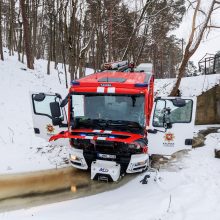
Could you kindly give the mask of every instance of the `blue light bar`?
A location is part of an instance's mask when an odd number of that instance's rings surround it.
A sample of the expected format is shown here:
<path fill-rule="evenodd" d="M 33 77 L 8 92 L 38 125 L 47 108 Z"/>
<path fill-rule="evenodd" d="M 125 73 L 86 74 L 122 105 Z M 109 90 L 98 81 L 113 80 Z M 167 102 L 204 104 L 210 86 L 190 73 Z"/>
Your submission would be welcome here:
<path fill-rule="evenodd" d="M 73 80 L 71 83 L 72 87 L 74 85 L 80 85 L 80 82 Z"/>
<path fill-rule="evenodd" d="M 109 138 L 115 138 L 115 136 L 109 136 Z"/>
<path fill-rule="evenodd" d="M 81 133 L 80 136 L 84 136 L 83 137 L 87 135 L 83 133 Z"/>
<path fill-rule="evenodd" d="M 146 83 L 137 83 L 136 82 L 135 87 L 148 87 L 148 84 Z"/>

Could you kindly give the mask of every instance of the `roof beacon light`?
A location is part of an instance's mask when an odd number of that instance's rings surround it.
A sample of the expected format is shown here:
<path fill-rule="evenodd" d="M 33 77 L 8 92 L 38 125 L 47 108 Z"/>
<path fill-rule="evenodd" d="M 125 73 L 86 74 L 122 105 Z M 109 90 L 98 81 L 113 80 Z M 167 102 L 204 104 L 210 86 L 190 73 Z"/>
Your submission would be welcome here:
<path fill-rule="evenodd" d="M 148 84 L 146 83 L 137 83 L 136 82 L 135 87 L 140 87 L 138 88 L 144 87 L 148 87 Z"/>
<path fill-rule="evenodd" d="M 75 86 L 80 85 L 80 82 L 73 80 L 71 83 L 72 86 Z"/>

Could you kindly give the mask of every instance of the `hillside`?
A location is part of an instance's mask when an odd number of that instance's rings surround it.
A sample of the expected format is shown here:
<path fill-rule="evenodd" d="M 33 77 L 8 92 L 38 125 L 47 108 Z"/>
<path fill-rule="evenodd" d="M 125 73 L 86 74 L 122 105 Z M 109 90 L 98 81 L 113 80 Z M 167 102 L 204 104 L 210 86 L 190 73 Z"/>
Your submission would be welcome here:
<path fill-rule="evenodd" d="M 35 60 L 35 70 L 27 70 L 25 65 L 17 61 L 17 57 L 8 55 L 7 50 L 5 50 L 5 62 L 0 61 L 0 118 L 1 122 L 0 131 L 0 152 L 5 156 L 0 159 L 0 173 L 9 173 L 29 171 L 66 166 L 65 162 L 68 156 L 68 148 L 52 145 L 40 138 L 34 136 L 30 100 L 30 91 L 58 92 L 64 97 L 67 93 L 65 86 L 64 74 L 60 74 L 60 82 L 58 76 L 58 71 L 53 68 L 53 62 L 51 65 L 51 75 L 46 75 L 47 62 L 44 60 Z M 206 89 L 210 88 L 219 82 L 220 74 L 215 75 L 184 78 L 180 88 L 183 94 L 188 96 L 201 94 L 201 88 Z M 164 95 L 168 94 L 175 79 L 155 80 L 155 92 L 159 95 Z M 62 64 L 57 67 L 62 73 Z M 91 73 L 92 69 L 87 69 L 87 74 Z"/>
<path fill-rule="evenodd" d="M 219 74 L 205 75 L 190 77 L 186 77 L 181 80 L 180 91 L 182 96 L 198 96 L 204 92 L 210 89 L 216 85 L 220 85 L 220 72 Z M 156 79 L 155 82 L 155 95 L 158 96 L 166 96 L 170 93 L 173 86 L 175 82 L 175 79 Z"/>

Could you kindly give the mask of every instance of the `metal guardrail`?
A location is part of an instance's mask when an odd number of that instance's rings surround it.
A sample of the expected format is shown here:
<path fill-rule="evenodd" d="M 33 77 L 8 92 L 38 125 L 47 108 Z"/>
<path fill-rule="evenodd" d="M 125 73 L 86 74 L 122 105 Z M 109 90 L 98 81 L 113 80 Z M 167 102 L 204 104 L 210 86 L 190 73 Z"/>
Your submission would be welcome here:
<path fill-rule="evenodd" d="M 211 54 L 206 54 L 198 63 L 199 68 L 199 72 L 200 72 L 205 75 L 212 74 L 220 73 L 220 54 L 219 54 L 208 56 L 206 56 Z"/>

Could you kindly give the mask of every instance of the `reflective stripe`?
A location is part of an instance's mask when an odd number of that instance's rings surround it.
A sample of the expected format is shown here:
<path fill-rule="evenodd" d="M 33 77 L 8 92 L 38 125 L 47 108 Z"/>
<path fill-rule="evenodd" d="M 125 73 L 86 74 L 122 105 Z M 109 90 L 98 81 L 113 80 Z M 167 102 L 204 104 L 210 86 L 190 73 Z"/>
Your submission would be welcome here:
<path fill-rule="evenodd" d="M 107 134 L 111 134 L 113 132 L 109 130 L 105 130 L 103 133 Z"/>
<path fill-rule="evenodd" d="M 94 130 L 91 132 L 99 133 L 102 131 L 100 130 Z"/>
<path fill-rule="evenodd" d="M 97 137 L 97 140 L 106 140 L 106 137 Z"/>
<path fill-rule="evenodd" d="M 115 87 L 110 87 L 108 88 L 107 89 L 107 93 L 115 93 Z"/>
<path fill-rule="evenodd" d="M 100 93 L 104 93 L 104 87 L 97 87 L 97 92 Z"/>
<path fill-rule="evenodd" d="M 85 136 L 85 139 L 93 139 L 95 137 L 93 136 Z"/>

